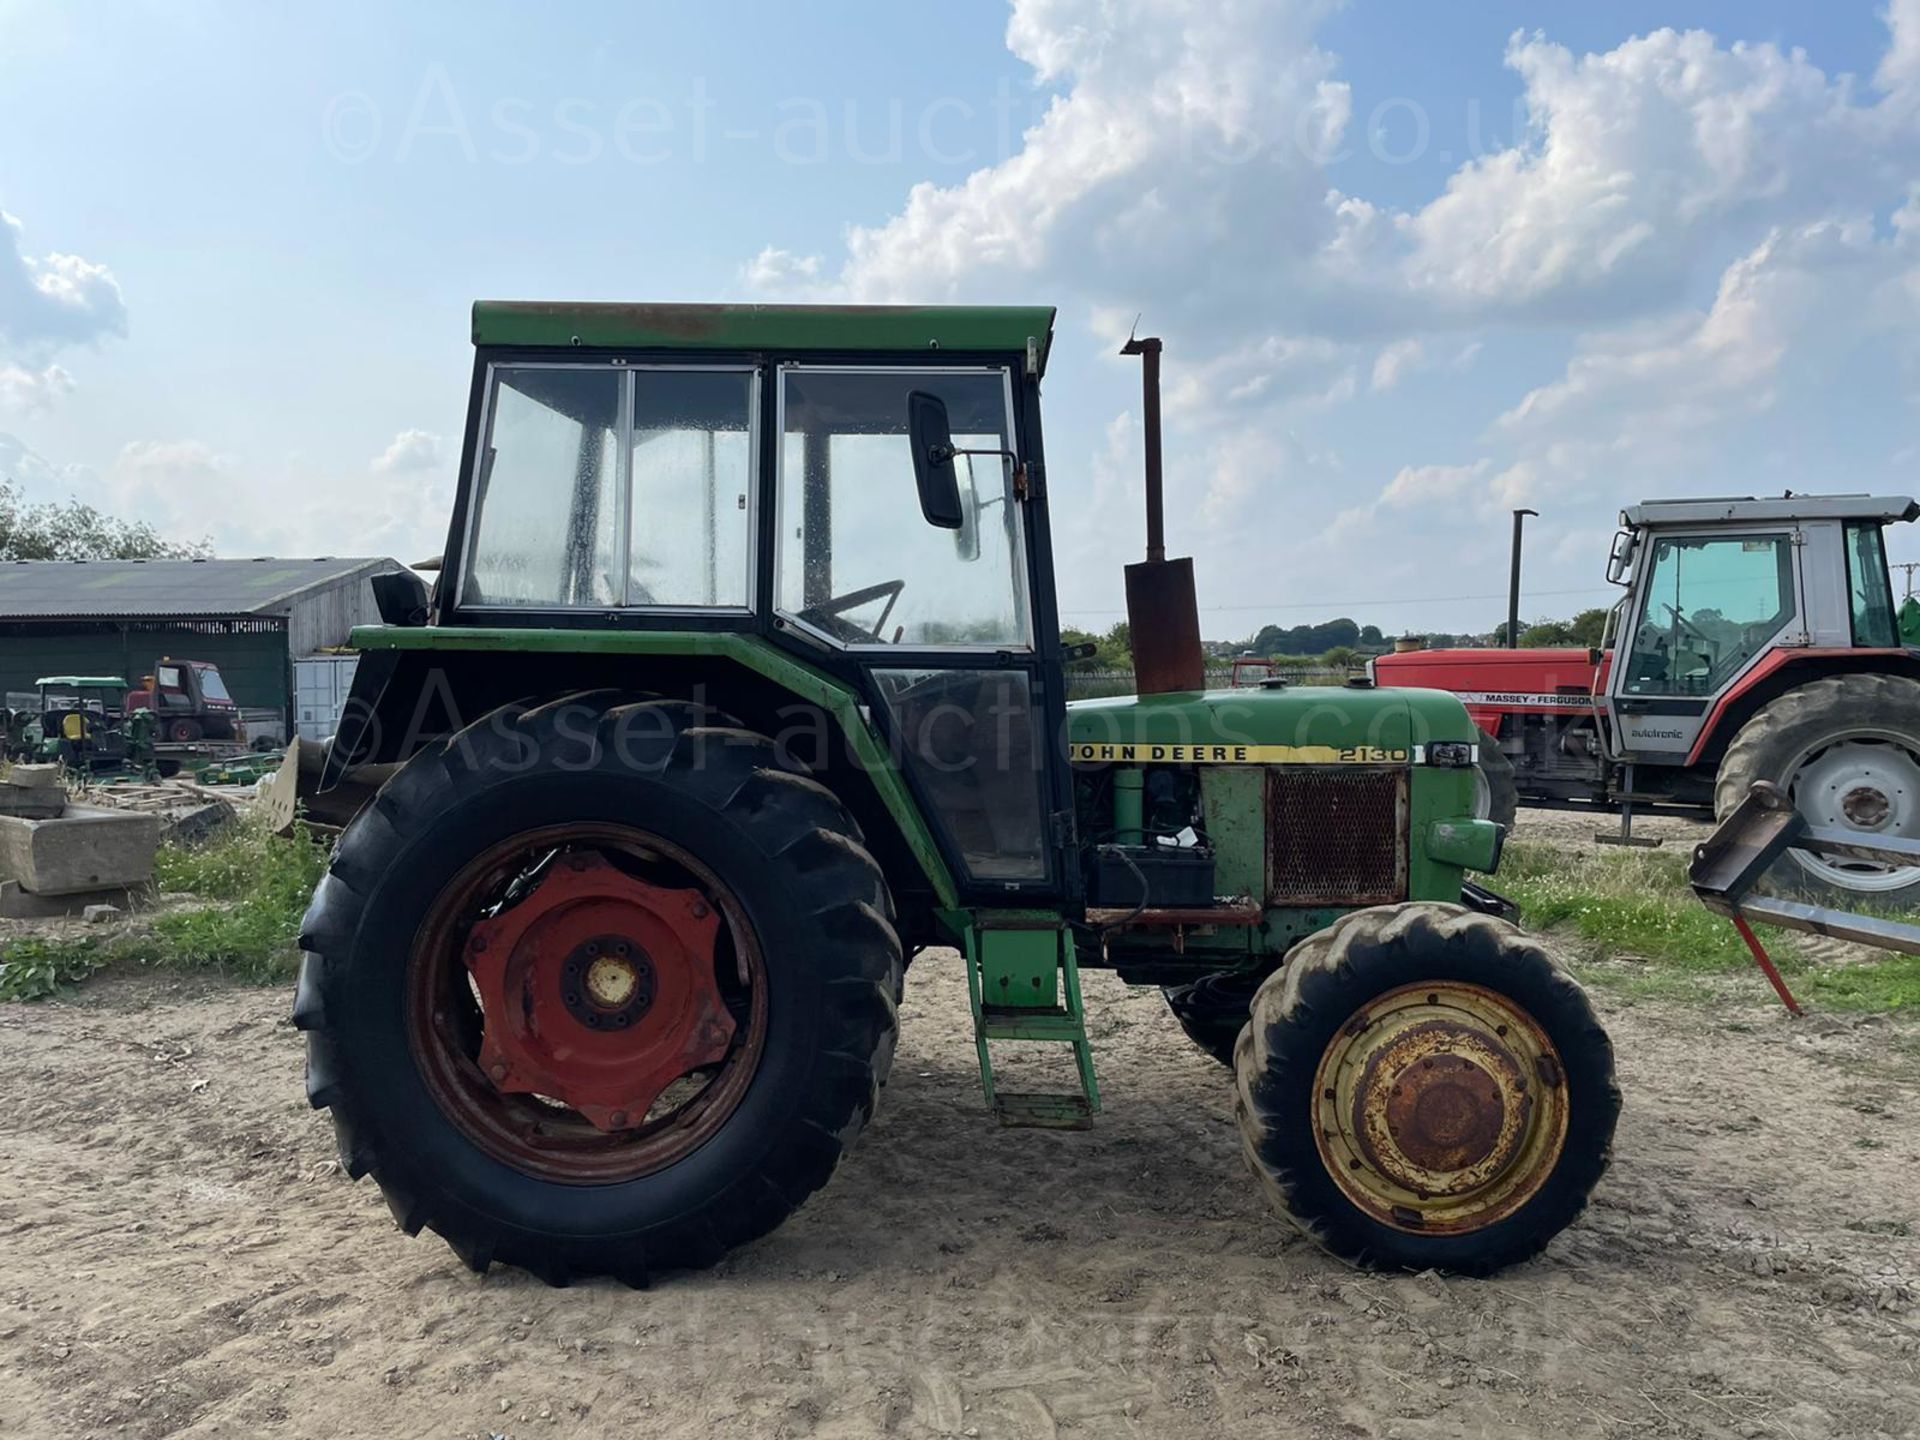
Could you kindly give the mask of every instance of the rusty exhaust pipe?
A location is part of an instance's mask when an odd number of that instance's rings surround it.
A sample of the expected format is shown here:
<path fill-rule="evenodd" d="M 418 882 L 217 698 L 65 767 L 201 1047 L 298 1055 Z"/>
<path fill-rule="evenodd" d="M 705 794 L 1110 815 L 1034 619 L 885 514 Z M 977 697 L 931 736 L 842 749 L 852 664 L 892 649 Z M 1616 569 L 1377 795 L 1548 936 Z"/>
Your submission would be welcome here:
<path fill-rule="evenodd" d="M 1205 687 L 1205 666 L 1199 631 L 1193 563 L 1189 556 L 1168 561 L 1165 554 L 1160 385 L 1160 338 L 1130 338 L 1120 353 L 1143 358 L 1143 439 L 1145 455 L 1146 560 L 1125 567 L 1127 607 L 1138 695 L 1199 691 Z"/>

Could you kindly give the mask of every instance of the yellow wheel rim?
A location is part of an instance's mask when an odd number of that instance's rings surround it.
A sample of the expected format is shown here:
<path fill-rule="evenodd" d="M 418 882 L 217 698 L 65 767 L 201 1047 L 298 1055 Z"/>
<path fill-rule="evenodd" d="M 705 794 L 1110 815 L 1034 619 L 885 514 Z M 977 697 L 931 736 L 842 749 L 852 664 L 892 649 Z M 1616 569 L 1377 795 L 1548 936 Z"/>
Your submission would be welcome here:
<path fill-rule="evenodd" d="M 1557 1050 L 1529 1013 L 1508 998 L 1480 986 L 1448 981 L 1406 985 L 1377 997 L 1347 1020 L 1324 1051 L 1315 1079 L 1315 1134 L 1322 1161 L 1347 1197 L 1375 1220 L 1411 1233 L 1460 1234 L 1484 1228 L 1515 1212 L 1546 1183 L 1564 1148 L 1569 1115 L 1564 1072 Z"/>

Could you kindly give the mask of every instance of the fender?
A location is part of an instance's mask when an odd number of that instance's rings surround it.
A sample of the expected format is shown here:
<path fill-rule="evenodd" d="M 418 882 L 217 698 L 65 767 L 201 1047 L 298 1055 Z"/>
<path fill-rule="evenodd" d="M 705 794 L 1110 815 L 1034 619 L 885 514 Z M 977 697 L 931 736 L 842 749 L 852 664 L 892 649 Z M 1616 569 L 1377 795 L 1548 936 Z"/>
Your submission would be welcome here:
<path fill-rule="evenodd" d="M 1882 671 L 1920 677 L 1920 651 L 1900 647 L 1884 648 L 1782 648 L 1774 649 L 1711 707 L 1696 742 L 1684 763 L 1689 767 L 1701 764 L 1706 756 L 1723 750 L 1730 735 L 1765 703 L 1804 683 L 1830 674 Z"/>

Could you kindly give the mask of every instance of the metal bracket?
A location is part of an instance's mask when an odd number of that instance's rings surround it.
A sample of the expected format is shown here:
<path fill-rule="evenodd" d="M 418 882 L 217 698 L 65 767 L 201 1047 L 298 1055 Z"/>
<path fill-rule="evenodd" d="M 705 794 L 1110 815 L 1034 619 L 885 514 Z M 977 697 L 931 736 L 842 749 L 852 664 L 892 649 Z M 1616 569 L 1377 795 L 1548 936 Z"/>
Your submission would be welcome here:
<path fill-rule="evenodd" d="M 1920 956 L 1920 926 L 1791 900 L 1750 894 L 1774 864 L 1792 850 L 1893 864 L 1920 864 L 1920 841 L 1898 837 L 1863 838 L 1861 833 L 1811 826 L 1778 786 L 1760 781 L 1694 853 L 1688 879 L 1697 896 L 1710 910 L 1730 918 L 1784 1004 L 1795 1015 L 1802 1013 L 1750 924 L 1754 921 Z"/>

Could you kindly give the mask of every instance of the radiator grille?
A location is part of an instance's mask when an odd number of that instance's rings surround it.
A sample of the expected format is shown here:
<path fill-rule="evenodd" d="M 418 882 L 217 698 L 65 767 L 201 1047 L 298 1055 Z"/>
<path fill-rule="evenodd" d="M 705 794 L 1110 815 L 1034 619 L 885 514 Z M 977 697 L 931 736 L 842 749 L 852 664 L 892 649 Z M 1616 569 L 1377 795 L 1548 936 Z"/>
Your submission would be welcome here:
<path fill-rule="evenodd" d="M 1270 840 L 1269 903 L 1281 906 L 1326 905 L 1350 906 L 1389 903 L 1406 897 L 1406 770 L 1283 766 L 1268 772 L 1267 815 Z"/>

